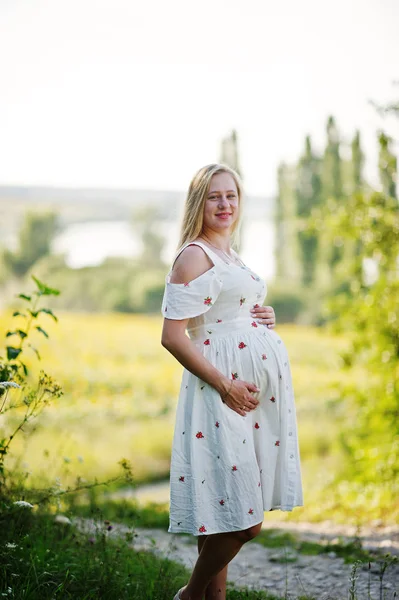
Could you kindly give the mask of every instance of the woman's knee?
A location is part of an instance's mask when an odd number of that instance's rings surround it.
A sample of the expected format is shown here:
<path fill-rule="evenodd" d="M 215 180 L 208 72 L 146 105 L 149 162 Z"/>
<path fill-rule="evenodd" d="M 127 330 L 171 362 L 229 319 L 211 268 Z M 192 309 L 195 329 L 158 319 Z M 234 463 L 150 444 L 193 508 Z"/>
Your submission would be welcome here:
<path fill-rule="evenodd" d="M 244 543 L 249 541 L 255 538 L 260 532 L 262 527 L 263 521 L 261 522 L 244 530 L 237 532 L 238 536 Z"/>

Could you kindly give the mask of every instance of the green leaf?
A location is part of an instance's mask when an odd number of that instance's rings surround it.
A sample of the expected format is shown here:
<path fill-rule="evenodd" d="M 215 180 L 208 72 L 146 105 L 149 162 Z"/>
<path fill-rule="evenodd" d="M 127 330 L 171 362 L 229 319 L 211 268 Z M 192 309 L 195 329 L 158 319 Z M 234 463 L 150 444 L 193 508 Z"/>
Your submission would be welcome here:
<path fill-rule="evenodd" d="M 20 362 L 21 365 L 24 372 L 24 375 L 27 376 L 29 371 L 28 370 L 27 365 L 26 367 L 25 363 Z"/>
<path fill-rule="evenodd" d="M 39 295 L 59 295 L 60 291 L 49 287 L 45 284 L 32 275 L 32 278 L 36 284 L 39 290 Z"/>
<path fill-rule="evenodd" d="M 6 347 L 7 353 L 7 358 L 8 360 L 12 360 L 18 357 L 18 356 L 22 351 L 22 349 L 17 348 L 8 346 Z"/>
<path fill-rule="evenodd" d="M 28 336 L 27 335 L 23 330 L 18 329 L 18 330 L 13 331 L 9 331 L 6 333 L 6 337 L 9 337 L 13 335 L 19 335 L 22 339 Z"/>
<path fill-rule="evenodd" d="M 47 338 L 49 337 L 49 336 L 46 331 L 39 326 L 36 326 L 36 329 L 40 332 Z"/>
<path fill-rule="evenodd" d="M 22 294 L 17 295 L 17 297 L 24 299 L 28 301 L 31 301 L 31 296 L 27 296 L 27 295 L 20 293 Z"/>
<path fill-rule="evenodd" d="M 37 349 L 30 344 L 28 344 L 31 349 L 35 352 L 39 360 L 41 360 L 40 354 L 39 353 Z"/>
<path fill-rule="evenodd" d="M 26 318 L 27 316 L 27 315 L 18 311 L 15 311 L 12 316 L 14 317 L 17 316 L 21 316 Z"/>
<path fill-rule="evenodd" d="M 31 315 L 33 318 L 37 318 L 37 316 L 39 313 L 39 311 L 31 311 L 29 308 L 28 311 Z"/>
<path fill-rule="evenodd" d="M 43 308 L 38 311 L 39 313 L 42 312 L 43 312 L 50 315 L 55 321 L 58 321 L 58 319 L 53 313 L 50 309 L 44 308 Z"/>

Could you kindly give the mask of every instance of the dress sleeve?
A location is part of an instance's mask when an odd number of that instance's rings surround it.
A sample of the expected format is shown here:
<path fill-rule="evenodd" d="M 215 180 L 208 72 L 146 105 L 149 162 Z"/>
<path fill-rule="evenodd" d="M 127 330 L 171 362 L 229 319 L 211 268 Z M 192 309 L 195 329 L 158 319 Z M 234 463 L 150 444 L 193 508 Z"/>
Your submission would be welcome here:
<path fill-rule="evenodd" d="M 219 276 L 215 266 L 188 283 L 171 283 L 167 275 L 161 311 L 163 316 L 168 319 L 179 320 L 196 317 L 208 311 L 215 302 L 222 288 L 223 283 Z"/>

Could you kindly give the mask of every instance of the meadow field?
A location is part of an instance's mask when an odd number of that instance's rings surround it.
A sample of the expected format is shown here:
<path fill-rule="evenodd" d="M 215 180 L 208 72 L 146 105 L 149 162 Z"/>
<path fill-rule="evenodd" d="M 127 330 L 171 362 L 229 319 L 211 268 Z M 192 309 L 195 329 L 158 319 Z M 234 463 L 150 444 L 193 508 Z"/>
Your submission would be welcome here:
<path fill-rule="evenodd" d="M 175 411 L 183 367 L 160 345 L 162 318 L 157 316 L 113 314 L 77 314 L 57 312 L 58 324 L 44 314 L 41 321 L 49 336 L 47 340 L 36 331 L 31 341 L 40 348 L 41 362 L 27 350 L 26 361 L 34 376 L 42 366 L 62 385 L 64 395 L 55 401 L 13 441 L 12 451 L 7 460 L 7 469 L 26 473 L 26 487 L 64 486 L 73 484 L 78 476 L 87 481 L 103 481 L 116 475 L 120 470 L 118 463 L 123 457 L 132 463 L 134 481 L 138 484 L 168 477 Z M 322 329 L 279 324 L 276 330 L 285 341 L 291 360 L 296 401 L 304 491 L 305 506 L 290 513 L 274 512 L 274 517 L 283 520 L 317 520 L 333 519 L 337 522 L 361 524 L 377 518 L 389 523 L 397 517 L 394 498 L 388 489 L 357 489 L 350 481 L 338 478 L 343 463 L 347 460 L 341 438 L 342 429 L 357 415 L 351 414 L 336 388 L 336 383 L 344 381 L 366 385 L 366 374 L 356 369 L 344 370 L 340 353 L 348 347 L 349 337 L 331 335 Z M 3 339 L 12 322 L 11 312 L 0 315 L 0 335 Z M 16 411 L 10 411 L 1 425 L 8 431 L 17 419 Z"/>

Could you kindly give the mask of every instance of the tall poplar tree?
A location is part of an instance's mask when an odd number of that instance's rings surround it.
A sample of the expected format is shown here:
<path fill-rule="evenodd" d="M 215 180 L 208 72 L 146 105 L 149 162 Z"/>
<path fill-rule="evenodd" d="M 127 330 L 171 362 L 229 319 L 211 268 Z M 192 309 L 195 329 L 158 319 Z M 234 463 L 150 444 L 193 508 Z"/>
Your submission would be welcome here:
<path fill-rule="evenodd" d="M 379 152 L 379 174 L 384 194 L 389 197 L 396 198 L 397 159 L 391 149 L 392 139 L 383 132 L 381 130 L 378 134 Z"/>
<path fill-rule="evenodd" d="M 302 284 L 307 285 L 312 284 L 315 278 L 318 246 L 318 235 L 306 229 L 307 221 L 314 207 L 320 205 L 322 197 L 322 189 L 320 173 L 320 159 L 313 154 L 310 137 L 307 136 L 305 142 L 305 149 L 304 153 L 298 162 L 295 194 L 296 198 L 296 212 L 298 219 L 298 243 L 302 268 Z"/>
<path fill-rule="evenodd" d="M 351 143 L 352 170 L 352 192 L 356 192 L 361 190 L 363 186 L 363 177 L 364 155 L 361 148 L 360 132 L 357 130 Z"/>

